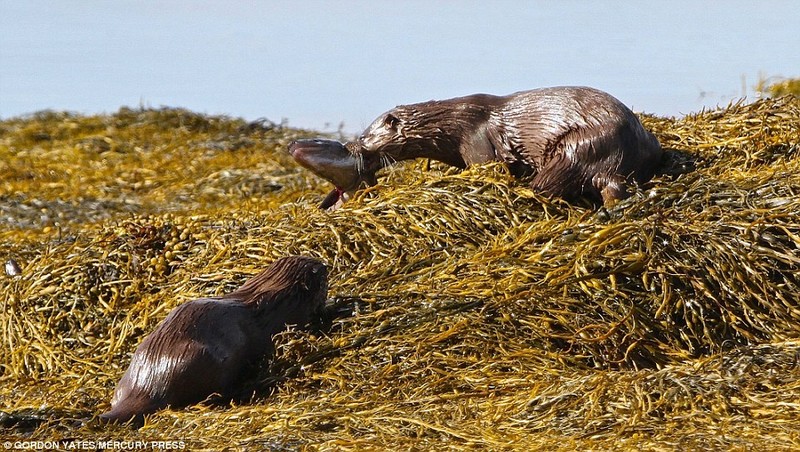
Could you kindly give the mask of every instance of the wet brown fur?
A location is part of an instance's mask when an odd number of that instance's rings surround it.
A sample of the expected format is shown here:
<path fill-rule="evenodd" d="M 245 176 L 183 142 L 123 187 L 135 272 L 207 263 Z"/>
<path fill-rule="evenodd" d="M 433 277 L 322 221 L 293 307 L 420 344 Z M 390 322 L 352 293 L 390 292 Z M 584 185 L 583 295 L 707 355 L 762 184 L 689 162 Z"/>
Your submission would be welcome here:
<path fill-rule="evenodd" d="M 273 351 L 272 335 L 286 329 L 288 325 L 305 326 L 322 306 L 327 296 L 327 271 L 325 265 L 316 259 L 294 256 L 280 259 L 236 290 L 220 297 L 193 300 L 176 307 L 136 349 L 129 367 L 118 384 L 111 403 L 111 410 L 101 415 L 103 420 L 125 422 L 132 420 L 140 425 L 143 415 L 168 406 L 180 407 L 199 402 L 214 394 L 229 398 L 236 393 L 249 370 Z"/>
<path fill-rule="evenodd" d="M 383 114 L 370 125 L 358 139 L 361 157 L 369 162 L 396 161 L 418 158 L 428 158 L 459 167 L 496 160 L 504 161 L 516 176 L 532 176 L 531 184 L 533 188 L 547 194 L 571 200 L 583 197 L 591 200 L 608 202 L 628 196 L 626 185 L 644 183 L 652 177 L 661 160 L 662 150 L 656 138 L 642 126 L 635 114 L 617 99 L 604 92 L 589 87 L 555 87 L 520 92 L 505 96 L 479 94 L 446 100 L 399 106 Z"/>

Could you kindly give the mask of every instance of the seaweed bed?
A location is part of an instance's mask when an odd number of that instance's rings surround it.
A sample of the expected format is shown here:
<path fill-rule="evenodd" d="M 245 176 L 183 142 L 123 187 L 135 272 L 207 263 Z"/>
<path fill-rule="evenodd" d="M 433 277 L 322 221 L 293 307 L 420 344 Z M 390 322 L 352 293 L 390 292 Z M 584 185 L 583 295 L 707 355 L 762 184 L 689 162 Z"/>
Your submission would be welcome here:
<path fill-rule="evenodd" d="M 675 118 L 641 117 L 670 153 L 663 173 L 629 199 L 607 209 L 590 209 L 538 196 L 496 164 L 458 171 L 418 161 L 401 167 L 333 213 L 316 208 L 329 184 L 295 165 L 285 149 L 290 140 L 317 134 L 269 123 L 207 116 L 178 109 L 123 109 L 112 115 L 91 116 L 46 112 L 0 122 L 0 261 L 7 264 L 0 276 L 0 437 L 30 440 L 183 440 L 188 449 L 389 449 L 393 450 L 492 449 L 798 449 L 800 438 L 800 99 L 789 95 Z M 207 404 L 155 413 L 141 429 L 100 425 L 94 417 L 105 409 L 136 345 L 176 304 L 232 289 L 277 258 L 289 254 L 313 255 L 327 262 L 331 276 L 327 318 L 312 330 L 281 333 L 276 356 L 262 367 L 254 397 L 224 405 Z"/>

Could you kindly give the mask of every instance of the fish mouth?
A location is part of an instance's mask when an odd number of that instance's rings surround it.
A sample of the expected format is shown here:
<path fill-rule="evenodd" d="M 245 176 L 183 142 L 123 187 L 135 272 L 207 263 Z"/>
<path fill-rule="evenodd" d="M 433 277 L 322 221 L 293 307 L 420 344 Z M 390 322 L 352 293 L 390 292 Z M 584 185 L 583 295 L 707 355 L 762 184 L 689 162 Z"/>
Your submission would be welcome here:
<path fill-rule="evenodd" d="M 370 186 L 377 184 L 375 173 L 380 169 L 380 161 L 372 155 L 361 153 L 358 144 L 354 142 L 342 143 L 336 140 L 320 139 L 305 139 L 293 141 L 288 147 L 288 151 L 297 163 L 322 178 L 332 183 L 336 187 L 325 198 L 320 207 L 326 209 L 346 200 L 346 194 L 354 191 L 365 183 Z"/>
<path fill-rule="evenodd" d="M 289 152 L 297 163 L 321 177 L 331 182 L 336 186 L 342 188 L 348 188 L 356 185 L 360 178 L 358 170 L 358 159 L 339 141 L 317 139 L 315 140 L 299 140 L 292 142 L 289 146 Z"/>
<path fill-rule="evenodd" d="M 311 162 L 316 156 L 332 154 L 336 156 L 342 156 L 350 153 L 344 144 L 334 140 L 316 139 L 302 139 L 293 141 L 289 144 L 288 149 L 291 156 L 299 163 L 304 166 L 307 162 Z"/>

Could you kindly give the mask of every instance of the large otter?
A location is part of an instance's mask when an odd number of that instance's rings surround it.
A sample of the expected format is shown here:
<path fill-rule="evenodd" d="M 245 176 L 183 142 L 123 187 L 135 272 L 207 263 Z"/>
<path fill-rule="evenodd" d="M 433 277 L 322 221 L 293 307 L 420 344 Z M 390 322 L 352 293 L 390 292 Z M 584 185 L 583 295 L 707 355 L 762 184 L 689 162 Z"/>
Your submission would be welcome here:
<path fill-rule="evenodd" d="M 381 115 L 365 130 L 355 143 L 348 144 L 357 163 L 360 180 L 374 179 L 374 172 L 391 162 L 419 158 L 428 158 L 461 168 L 471 164 L 499 160 L 506 163 L 515 176 L 533 176 L 531 183 L 533 188 L 546 194 L 572 200 L 583 197 L 596 202 L 609 202 L 629 196 L 625 186 L 631 183 L 644 183 L 652 177 L 661 159 L 662 151 L 657 139 L 645 129 L 632 111 L 610 94 L 588 87 L 552 87 L 519 92 L 506 96 L 479 94 L 451 99 L 399 106 Z M 305 165 L 318 168 L 327 164 L 320 159 Z"/>
<path fill-rule="evenodd" d="M 305 325 L 322 306 L 327 296 L 327 271 L 325 265 L 316 259 L 294 256 L 280 259 L 232 293 L 219 297 L 194 300 L 176 307 L 136 349 L 129 367 L 118 384 L 111 402 L 111 410 L 101 415 L 104 420 L 124 422 L 134 419 L 136 424 L 141 424 L 143 415 L 168 406 L 180 407 L 199 402 L 216 393 L 227 398 L 234 396 L 250 370 L 273 350 L 272 336 L 286 329 L 287 325 Z"/>

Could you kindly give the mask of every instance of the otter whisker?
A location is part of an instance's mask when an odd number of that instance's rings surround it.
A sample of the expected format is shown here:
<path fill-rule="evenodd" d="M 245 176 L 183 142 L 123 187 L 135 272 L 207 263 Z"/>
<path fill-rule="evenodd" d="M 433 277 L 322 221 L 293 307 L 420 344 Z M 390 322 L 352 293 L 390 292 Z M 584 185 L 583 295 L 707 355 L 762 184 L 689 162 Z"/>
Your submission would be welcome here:
<path fill-rule="evenodd" d="M 353 155 L 355 161 L 354 162 L 356 173 L 360 175 L 362 174 L 362 166 L 361 159 L 360 155 L 352 153 L 350 154 Z"/>
<path fill-rule="evenodd" d="M 394 157 L 385 153 L 380 153 L 379 156 L 382 168 L 387 168 L 388 174 L 391 175 L 398 168 L 394 165 L 398 162 Z"/>
<path fill-rule="evenodd" d="M 397 162 L 397 160 L 392 156 L 386 153 L 380 153 L 381 162 L 383 167 L 390 167 L 394 166 Z"/>

